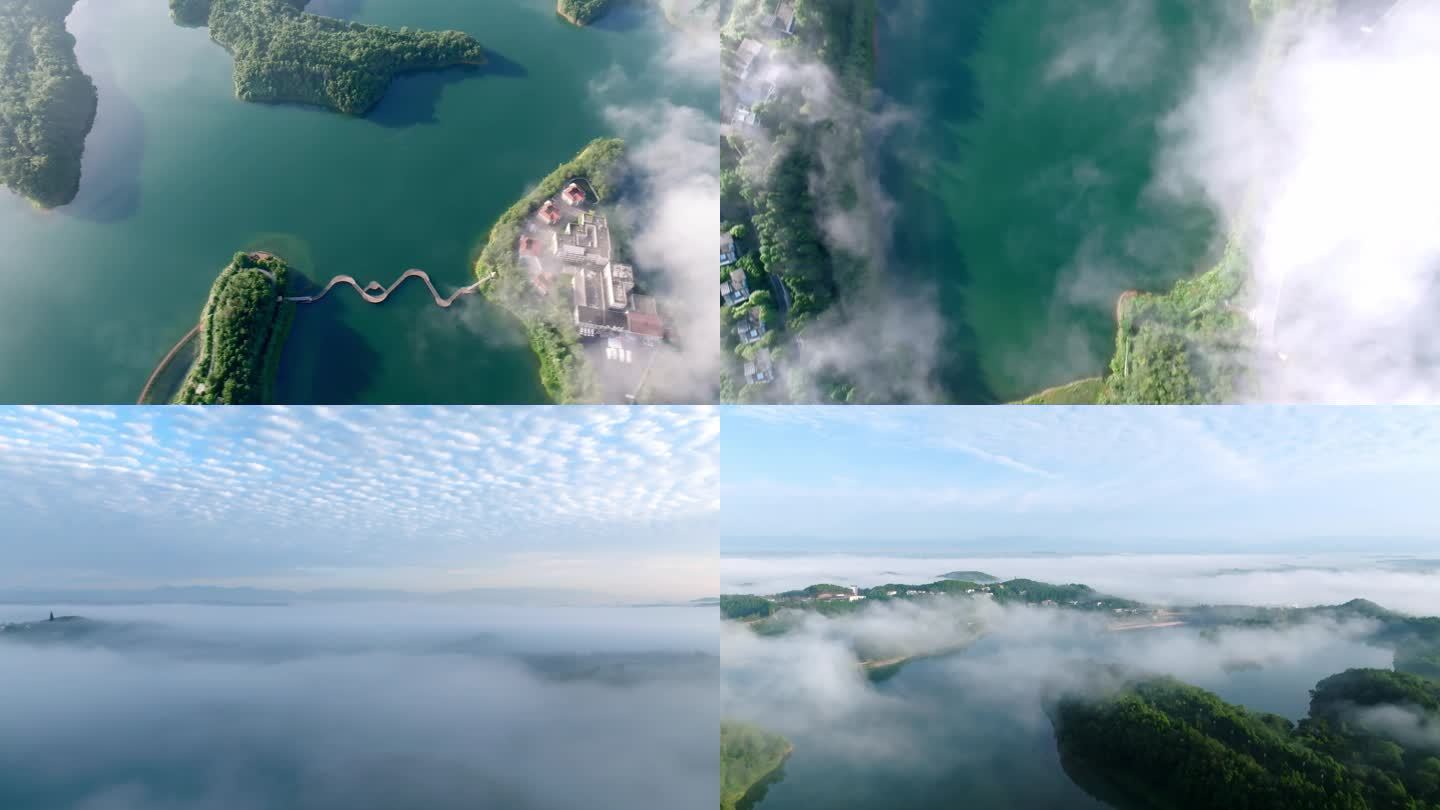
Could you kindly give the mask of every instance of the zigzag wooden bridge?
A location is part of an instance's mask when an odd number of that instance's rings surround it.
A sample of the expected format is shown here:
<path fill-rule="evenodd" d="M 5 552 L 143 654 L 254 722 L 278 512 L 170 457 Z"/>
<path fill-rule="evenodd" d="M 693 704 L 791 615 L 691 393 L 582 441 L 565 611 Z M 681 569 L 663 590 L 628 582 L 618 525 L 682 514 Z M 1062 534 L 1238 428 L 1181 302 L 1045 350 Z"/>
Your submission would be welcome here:
<path fill-rule="evenodd" d="M 448 308 L 460 297 L 475 293 L 484 282 L 489 280 L 493 275 L 461 288 L 448 297 L 442 296 L 424 270 L 413 268 L 405 271 L 390 287 L 383 287 L 377 282 L 372 282 L 363 287 L 350 275 L 338 275 L 332 278 L 317 295 L 287 297 L 283 300 L 298 303 L 314 303 L 322 299 L 338 285 L 347 285 L 354 289 L 367 303 L 381 304 L 409 278 L 419 278 L 429 290 L 436 305 L 442 308 Z"/>

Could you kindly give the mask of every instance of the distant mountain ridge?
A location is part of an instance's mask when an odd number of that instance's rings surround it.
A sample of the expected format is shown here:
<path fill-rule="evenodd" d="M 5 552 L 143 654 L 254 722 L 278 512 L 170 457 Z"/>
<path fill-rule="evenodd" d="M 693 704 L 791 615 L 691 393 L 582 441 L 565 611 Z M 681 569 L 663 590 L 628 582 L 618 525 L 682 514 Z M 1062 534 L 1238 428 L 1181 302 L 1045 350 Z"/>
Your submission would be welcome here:
<path fill-rule="evenodd" d="M 417 602 L 441 604 L 507 604 L 523 606 L 642 606 L 591 591 L 553 588 L 478 588 L 430 593 L 391 589 L 337 588 L 306 590 L 295 590 L 216 586 L 164 586 L 145 589 L 0 589 L 0 604 L 35 605 L 110 605 L 177 604 L 255 606 L 278 606 L 296 603 Z"/>

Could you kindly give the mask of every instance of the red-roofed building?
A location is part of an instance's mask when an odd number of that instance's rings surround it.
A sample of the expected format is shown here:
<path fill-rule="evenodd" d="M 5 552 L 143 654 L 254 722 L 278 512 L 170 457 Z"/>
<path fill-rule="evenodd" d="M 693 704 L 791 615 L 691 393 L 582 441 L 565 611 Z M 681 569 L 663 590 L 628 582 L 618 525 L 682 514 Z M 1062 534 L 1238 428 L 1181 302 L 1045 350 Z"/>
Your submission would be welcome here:
<path fill-rule="evenodd" d="M 538 216 L 542 222 L 552 226 L 557 224 L 561 218 L 561 213 L 558 208 L 552 200 L 546 200 L 539 209 Z"/>
<path fill-rule="evenodd" d="M 539 240 L 527 235 L 520 237 L 519 248 L 519 253 L 523 256 L 531 256 L 538 257 L 542 256 L 542 248 Z"/>
<path fill-rule="evenodd" d="M 659 339 L 664 337 L 663 321 L 658 314 L 632 311 L 627 313 L 627 331 L 645 337 Z"/>
<path fill-rule="evenodd" d="M 577 206 L 586 201 L 586 194 L 577 183 L 572 183 L 566 187 L 562 193 L 562 198 L 569 204 L 573 206 Z"/>

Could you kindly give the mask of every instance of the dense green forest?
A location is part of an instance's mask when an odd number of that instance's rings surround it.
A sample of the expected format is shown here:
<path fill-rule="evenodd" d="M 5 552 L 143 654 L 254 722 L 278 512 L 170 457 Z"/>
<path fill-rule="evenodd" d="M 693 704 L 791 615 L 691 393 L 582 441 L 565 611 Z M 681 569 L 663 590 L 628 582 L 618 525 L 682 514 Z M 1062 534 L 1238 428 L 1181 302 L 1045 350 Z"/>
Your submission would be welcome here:
<path fill-rule="evenodd" d="M 723 322 L 726 346 L 746 360 L 763 347 L 782 365 L 794 339 L 831 309 L 843 307 L 846 293 L 861 299 L 871 279 L 868 259 L 832 247 L 818 217 L 822 211 L 848 210 L 861 222 L 866 201 L 849 176 L 834 168 L 859 165 L 863 159 L 861 118 L 873 76 L 876 0 L 796 0 L 797 36 L 781 46 L 805 52 L 832 70 L 845 103 L 833 105 L 827 118 L 817 121 L 802 92 L 792 87 L 755 110 L 772 148 L 751 150 L 744 136 L 731 136 L 722 150 L 722 223 L 752 223 L 757 250 L 741 259 L 740 268 L 753 280 L 752 289 L 764 290 L 766 273 L 777 276 L 789 295 L 789 308 L 783 323 L 769 300 L 768 333 L 757 343 L 740 347 L 728 335 L 735 316 L 745 311 L 733 307 Z M 799 365 L 786 366 L 786 388 L 746 386 L 727 371 L 721 394 L 727 400 L 753 401 L 779 399 L 864 402 L 878 395 L 860 390 L 836 369 L 806 371 Z M 722 35 L 736 43 L 774 3 L 736 4 Z"/>
<path fill-rule="evenodd" d="M 722 594 L 720 598 L 720 605 L 722 616 L 732 619 L 764 618 L 772 614 L 775 610 L 775 606 L 770 601 L 758 596 L 746 595 Z"/>
<path fill-rule="evenodd" d="M 75 56 L 75 38 L 65 29 L 65 20 L 76 0 L 0 0 L 0 183 L 46 208 L 69 204 L 78 192 L 84 143 L 94 121 L 97 108 L 97 91 L 91 79 L 81 71 Z"/>
<path fill-rule="evenodd" d="M 236 97 L 247 101 L 308 103 L 355 115 L 364 114 L 381 99 L 395 76 L 402 73 L 484 63 L 484 51 L 474 38 L 458 31 L 424 32 L 355 23 L 302 12 L 307 0 L 171 0 L 172 15 L 183 25 L 208 25 L 211 38 L 233 55 Z"/>
<path fill-rule="evenodd" d="M 268 401 L 286 337 L 294 315 L 295 304 L 280 300 L 285 293 L 290 269 L 280 258 L 238 253 L 215 281 L 202 315 L 198 356 L 174 401 L 179 404 L 262 404 Z"/>
<path fill-rule="evenodd" d="M 724 721 L 721 726 L 721 799 L 720 804 L 721 810 L 734 810 L 747 795 L 763 787 L 768 781 L 776 776 L 792 749 L 791 745 L 785 738 L 750 725 Z"/>
<path fill-rule="evenodd" d="M 1383 705 L 1416 707 L 1435 729 L 1440 721 L 1440 684 L 1412 675 L 1384 670 L 1351 670 L 1324 680 L 1313 690 L 1309 716 L 1296 725 L 1281 716 L 1248 711 L 1201 689 L 1165 677 L 1138 679 L 1103 698 L 1067 696 L 1049 708 L 1063 764 L 1079 785 L 1121 808 L 1187 809 L 1191 808 L 1345 810 L 1381 808 L 1440 809 L 1440 761 L 1435 750 L 1414 745 L 1364 721 L 1363 710 Z"/>
<path fill-rule="evenodd" d="M 556 403 L 592 401 L 598 394 L 594 372 L 583 352 L 571 316 L 572 299 L 558 291 L 541 298 L 518 261 L 517 246 L 524 222 L 544 200 L 558 193 L 570 178 L 585 177 L 602 201 L 619 191 L 625 155 L 625 142 L 619 139 L 594 139 L 570 161 L 558 167 L 509 209 L 493 225 L 475 268 L 484 295 L 516 316 L 525 325 L 532 349 L 540 361 L 542 385 Z"/>

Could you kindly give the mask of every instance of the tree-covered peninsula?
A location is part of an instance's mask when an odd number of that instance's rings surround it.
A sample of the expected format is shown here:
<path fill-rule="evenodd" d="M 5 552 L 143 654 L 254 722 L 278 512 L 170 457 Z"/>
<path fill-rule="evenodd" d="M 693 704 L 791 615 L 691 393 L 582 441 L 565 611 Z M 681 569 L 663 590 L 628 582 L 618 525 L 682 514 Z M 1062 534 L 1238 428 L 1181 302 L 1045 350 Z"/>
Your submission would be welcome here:
<path fill-rule="evenodd" d="M 1246 710 L 1201 689 L 1164 677 L 1139 678 L 1102 697 L 1067 695 L 1050 708 L 1062 761 L 1078 784 L 1117 807 L 1130 809 L 1251 808 L 1270 810 L 1366 810 L 1370 808 L 1440 809 L 1440 752 L 1425 743 L 1423 734 L 1435 735 L 1440 726 L 1440 683 L 1407 673 L 1356 668 L 1323 680 L 1312 690 L 1309 714 L 1296 725 L 1283 717 Z"/>
<path fill-rule="evenodd" d="M 76 0 L 0 0 L 0 183 L 47 209 L 71 202 L 78 192 L 85 139 L 94 123 L 97 107 L 97 93 L 93 81 L 81 70 L 76 59 L 74 37 L 65 29 L 65 20 Z"/>
<path fill-rule="evenodd" d="M 721 721 L 721 810 L 735 810 L 748 796 L 752 799 L 772 781 L 778 778 L 782 766 L 793 750 L 791 743 L 783 737 L 753 726 L 729 721 Z"/>
<path fill-rule="evenodd" d="M 600 17 L 615 4 L 615 0 L 557 0 L 557 13 L 573 24 L 581 26 L 587 25 Z"/>
<path fill-rule="evenodd" d="M 458 31 L 422 32 L 349 22 L 303 12 L 307 0 L 170 0 L 174 20 L 185 25 L 208 26 L 211 38 L 231 53 L 235 60 L 234 79 L 236 96 L 245 101 L 306 103 L 325 107 L 359 116 L 377 104 L 397 74 L 463 65 L 479 65 L 485 61 L 484 51 L 473 37 Z"/>
<path fill-rule="evenodd" d="M 475 268 L 482 294 L 515 316 L 524 324 L 531 347 L 539 360 L 542 385 L 553 401 L 560 403 L 593 401 L 599 396 L 595 371 L 584 355 L 573 320 L 573 298 L 560 294 L 544 294 L 538 291 L 521 265 L 517 248 L 526 221 L 544 202 L 560 192 L 568 180 L 584 177 L 601 200 L 609 199 L 618 188 L 625 155 L 625 142 L 619 139 L 603 138 L 594 140 L 567 163 L 562 164 L 501 215 L 491 230 Z"/>
<path fill-rule="evenodd" d="M 290 268 L 282 259 L 263 253 L 238 253 L 215 281 L 201 317 L 198 356 L 175 399 L 177 404 L 263 404 L 268 401 L 286 337 L 294 315 L 295 304 L 284 300 Z"/>

